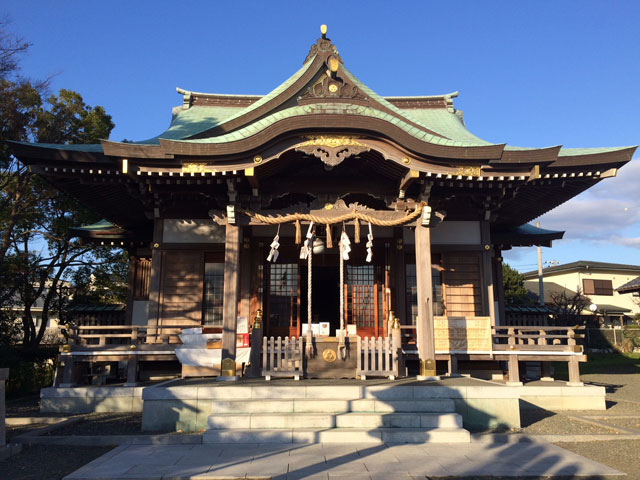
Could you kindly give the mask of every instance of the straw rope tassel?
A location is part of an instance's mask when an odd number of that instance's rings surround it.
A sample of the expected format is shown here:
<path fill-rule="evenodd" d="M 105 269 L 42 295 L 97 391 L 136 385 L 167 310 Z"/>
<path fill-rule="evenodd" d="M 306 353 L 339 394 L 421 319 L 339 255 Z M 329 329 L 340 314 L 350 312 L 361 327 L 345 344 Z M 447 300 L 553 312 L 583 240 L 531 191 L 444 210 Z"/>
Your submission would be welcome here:
<path fill-rule="evenodd" d="M 360 225 L 359 220 L 356 216 L 355 221 L 355 228 L 354 239 L 354 243 L 359 244 L 360 242 Z"/>
<path fill-rule="evenodd" d="M 345 336 L 344 299 L 344 260 L 343 256 L 344 248 L 342 237 L 339 242 L 339 255 L 340 259 L 339 268 L 340 282 L 339 280 L 340 296 L 340 329 L 338 349 L 342 360 L 345 360 L 347 355 L 345 340 Z M 344 224 L 343 226 L 343 236 L 344 234 Z"/>
<path fill-rule="evenodd" d="M 311 246 L 310 246 L 307 259 L 308 269 L 307 280 L 308 284 L 307 289 L 307 323 L 306 346 L 305 353 L 307 358 L 312 358 L 315 354 L 313 344 L 312 321 L 312 270 L 313 240 L 313 236 L 309 242 Z"/>
<path fill-rule="evenodd" d="M 332 238 L 331 227 L 332 226 L 328 225 L 326 227 L 326 247 L 329 248 L 333 248 L 333 243 Z"/>

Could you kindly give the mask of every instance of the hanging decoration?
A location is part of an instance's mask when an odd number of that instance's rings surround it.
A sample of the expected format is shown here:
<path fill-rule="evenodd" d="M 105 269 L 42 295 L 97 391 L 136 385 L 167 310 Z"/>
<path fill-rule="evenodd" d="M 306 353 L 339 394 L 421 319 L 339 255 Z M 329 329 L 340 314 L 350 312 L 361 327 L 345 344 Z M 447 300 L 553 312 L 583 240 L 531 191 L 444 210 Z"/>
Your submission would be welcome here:
<path fill-rule="evenodd" d="M 306 345 L 305 354 L 307 359 L 311 358 L 315 356 L 315 350 L 313 344 L 312 319 L 312 277 L 313 235 L 311 231 L 311 226 L 310 226 L 305 243 L 310 242 L 311 246 L 307 246 L 307 280 L 308 284 L 307 293 L 307 324 Z"/>
<path fill-rule="evenodd" d="M 300 259 L 305 261 L 312 251 L 313 247 L 313 221 L 309 225 L 305 240 L 301 248 L 300 253 Z"/>
<path fill-rule="evenodd" d="M 347 354 L 345 338 L 344 297 L 344 261 L 349 259 L 349 253 L 351 249 L 350 242 L 343 223 L 343 228 L 339 244 L 340 253 L 339 256 L 339 272 L 340 278 L 339 282 L 340 288 L 340 308 L 339 312 L 340 324 L 340 329 L 338 337 L 339 342 L 338 345 L 338 350 L 342 360 L 346 360 Z"/>
<path fill-rule="evenodd" d="M 368 225 L 369 229 L 369 233 L 367 235 L 367 240 L 366 247 L 367 253 L 366 262 L 369 263 L 372 261 L 372 257 L 373 251 L 372 253 L 373 241 L 372 226 L 370 221 Z"/>
<path fill-rule="evenodd" d="M 278 225 L 277 233 L 276 234 L 271 244 L 270 245 L 270 252 L 267 258 L 267 261 L 271 262 L 276 263 L 279 253 L 278 249 L 280 245 L 279 243 L 279 239 L 280 225 Z"/>

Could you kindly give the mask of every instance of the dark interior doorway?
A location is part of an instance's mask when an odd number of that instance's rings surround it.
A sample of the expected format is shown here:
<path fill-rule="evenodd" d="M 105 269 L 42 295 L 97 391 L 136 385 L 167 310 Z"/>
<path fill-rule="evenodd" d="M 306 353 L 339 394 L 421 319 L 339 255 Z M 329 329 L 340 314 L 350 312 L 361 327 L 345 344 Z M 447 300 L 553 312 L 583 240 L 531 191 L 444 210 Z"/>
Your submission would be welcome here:
<path fill-rule="evenodd" d="M 339 312 L 339 269 L 333 266 L 312 266 L 312 315 L 313 323 L 324 322 L 330 322 L 330 335 L 335 336 L 335 330 L 340 327 Z M 301 323 L 307 323 L 307 267 L 301 267 Z"/>

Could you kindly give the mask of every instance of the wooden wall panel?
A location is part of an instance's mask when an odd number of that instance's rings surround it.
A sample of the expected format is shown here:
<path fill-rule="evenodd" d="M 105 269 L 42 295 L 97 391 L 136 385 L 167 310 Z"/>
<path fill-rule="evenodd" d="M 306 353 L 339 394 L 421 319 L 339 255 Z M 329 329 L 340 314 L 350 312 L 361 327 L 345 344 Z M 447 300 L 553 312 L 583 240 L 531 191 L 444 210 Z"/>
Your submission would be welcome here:
<path fill-rule="evenodd" d="M 163 260 L 160 309 L 160 325 L 200 326 L 202 322 L 202 310 L 204 267 L 204 253 L 200 251 L 163 251 Z"/>
<path fill-rule="evenodd" d="M 444 253 L 443 258 L 443 277 L 445 312 L 447 316 L 474 316 L 482 314 L 482 303 L 480 254 L 474 253 Z"/>

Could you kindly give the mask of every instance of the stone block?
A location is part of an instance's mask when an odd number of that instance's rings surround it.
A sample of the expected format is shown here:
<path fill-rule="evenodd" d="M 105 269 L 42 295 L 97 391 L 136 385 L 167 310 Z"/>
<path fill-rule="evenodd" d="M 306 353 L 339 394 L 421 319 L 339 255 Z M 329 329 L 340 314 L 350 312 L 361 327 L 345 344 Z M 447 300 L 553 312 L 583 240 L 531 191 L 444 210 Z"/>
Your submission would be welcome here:
<path fill-rule="evenodd" d="M 227 414 L 223 415 L 213 415 L 208 418 L 207 423 L 207 427 L 213 429 L 226 429 L 230 428 L 237 429 L 247 429 L 251 428 L 251 417 L 248 415 L 240 415 Z M 260 427 L 264 429 L 268 427 Z"/>
<path fill-rule="evenodd" d="M 45 413 L 64 413 L 73 414 L 88 413 L 92 412 L 93 404 L 85 397 L 70 397 L 66 398 L 62 397 L 49 397 L 40 399 L 40 412 Z"/>
<path fill-rule="evenodd" d="M 455 428 L 453 429 L 442 428 L 426 429 L 412 429 L 390 428 L 381 429 L 383 442 L 406 443 L 466 443 L 470 442 L 470 435 L 467 430 Z"/>
<path fill-rule="evenodd" d="M 456 410 L 463 418 L 463 423 L 465 427 L 484 428 L 495 428 L 499 427 L 520 428 L 520 410 L 518 398 L 469 398 L 455 400 Z"/>
<path fill-rule="evenodd" d="M 128 413 L 133 411 L 133 396 L 112 396 L 110 397 L 95 397 L 87 399 L 92 408 L 92 411 L 98 413 L 110 412 L 117 413 Z"/>
<path fill-rule="evenodd" d="M 297 399 L 293 401 L 293 411 L 297 413 L 341 413 L 349 411 L 350 407 L 350 400 L 315 400 L 307 399 L 303 400 Z"/>
<path fill-rule="evenodd" d="M 337 399 L 348 400 L 361 398 L 365 387 L 354 385 L 341 385 L 339 386 L 332 386 L 330 389 L 325 386 L 309 386 L 305 387 L 305 397 L 308 399 Z"/>
<path fill-rule="evenodd" d="M 464 398 L 466 395 L 469 387 L 454 387 L 432 386 L 414 386 L 414 393 L 413 397 L 417 399 L 433 399 L 456 398 Z"/>
<path fill-rule="evenodd" d="M 86 388 L 86 396 L 89 398 L 95 398 L 118 397 L 133 397 L 135 389 L 132 387 L 123 387 L 119 386 L 117 387 L 94 387 Z"/>
<path fill-rule="evenodd" d="M 145 400 L 144 405 L 142 419 L 142 431 L 171 431 L 182 430 L 186 432 L 197 431 L 197 400 L 163 400 L 159 401 L 149 400 Z"/>
<path fill-rule="evenodd" d="M 142 395 L 143 400 L 197 400 L 198 387 L 182 387 L 150 387 L 143 390 Z"/>
<path fill-rule="evenodd" d="M 216 386 L 203 386 L 197 387 L 197 398 L 200 400 L 206 399 L 217 400 L 234 400 L 247 399 L 251 398 L 251 393 L 252 387 L 248 386 L 234 385 L 226 385 L 220 384 Z"/>
<path fill-rule="evenodd" d="M 274 386 L 269 385 L 265 386 L 255 386 L 251 388 L 251 398 L 254 399 L 290 399 L 305 398 L 305 387 L 291 386 Z"/>
<path fill-rule="evenodd" d="M 370 398 L 383 400 L 392 399 L 405 399 L 409 400 L 414 398 L 414 387 L 403 385 L 380 385 L 376 386 L 368 386 L 364 388 L 364 398 Z"/>
<path fill-rule="evenodd" d="M 239 429 L 237 430 L 209 430 L 203 434 L 203 443 L 207 444 L 214 443 L 292 443 L 292 430 L 288 429 L 284 429 L 280 431 L 251 429 L 243 430 Z"/>

